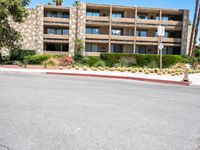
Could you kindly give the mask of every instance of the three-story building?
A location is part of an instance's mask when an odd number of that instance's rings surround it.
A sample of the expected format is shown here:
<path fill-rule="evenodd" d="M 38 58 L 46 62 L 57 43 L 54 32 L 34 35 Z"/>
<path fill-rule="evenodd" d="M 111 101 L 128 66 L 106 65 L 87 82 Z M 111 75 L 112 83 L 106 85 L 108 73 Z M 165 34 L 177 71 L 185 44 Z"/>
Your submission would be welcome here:
<path fill-rule="evenodd" d="M 44 54 L 48 53 L 59 54 L 68 54 L 73 55 L 74 51 L 75 41 L 76 38 L 84 40 L 84 50 L 83 54 L 87 56 L 98 56 L 102 53 L 109 53 L 154 54 L 158 54 L 158 43 L 161 41 L 157 35 L 157 27 L 160 25 L 165 27 L 165 36 L 161 39 L 164 46 L 163 54 L 169 54 L 186 55 L 188 50 L 189 28 L 189 11 L 187 10 L 152 8 L 148 8 L 132 6 L 105 5 L 85 3 L 82 3 L 78 8 L 72 7 L 68 7 L 41 5 L 37 6 L 36 9 L 28 9 L 29 13 L 29 16 L 25 22 L 19 25 L 13 24 L 14 27 L 20 31 L 25 38 L 29 37 L 29 40 L 24 39 L 22 43 L 22 49 L 32 49 L 37 51 L 37 53 Z M 31 21 L 35 23 L 31 25 Z M 32 44 L 28 43 L 32 41 Z"/>

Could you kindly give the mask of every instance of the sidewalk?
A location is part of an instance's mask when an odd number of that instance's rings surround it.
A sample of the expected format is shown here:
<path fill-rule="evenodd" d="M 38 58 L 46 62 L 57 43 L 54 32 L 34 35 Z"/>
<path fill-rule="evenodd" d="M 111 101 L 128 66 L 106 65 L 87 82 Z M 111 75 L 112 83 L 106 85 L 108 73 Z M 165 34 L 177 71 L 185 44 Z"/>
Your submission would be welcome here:
<path fill-rule="evenodd" d="M 189 77 L 191 82 L 184 82 L 182 81 L 183 75 L 176 76 L 166 75 L 148 74 L 148 75 L 141 73 L 120 72 L 114 71 L 116 72 L 110 71 L 94 71 L 90 70 L 86 71 L 81 70 L 69 69 L 60 70 L 58 69 L 43 69 L 35 67 L 34 69 L 26 68 L 20 68 L 13 66 L 1 66 L 0 68 L 0 72 L 20 73 L 33 74 L 41 74 L 58 75 L 75 76 L 94 77 L 105 78 L 122 79 L 131 80 L 144 81 L 158 83 L 171 84 L 188 86 L 191 85 L 200 86 L 200 74 L 190 74 Z"/>

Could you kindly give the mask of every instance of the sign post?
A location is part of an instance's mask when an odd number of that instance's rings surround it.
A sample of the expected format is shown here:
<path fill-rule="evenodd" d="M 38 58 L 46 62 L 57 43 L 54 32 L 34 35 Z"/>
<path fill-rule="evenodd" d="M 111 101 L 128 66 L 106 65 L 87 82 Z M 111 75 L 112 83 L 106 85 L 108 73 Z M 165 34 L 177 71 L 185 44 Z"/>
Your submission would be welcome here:
<path fill-rule="evenodd" d="M 165 27 L 161 26 L 158 26 L 158 30 L 159 42 L 158 46 L 160 57 L 160 69 L 162 69 L 162 50 L 164 47 L 164 45 L 162 43 L 162 36 L 165 36 Z"/>

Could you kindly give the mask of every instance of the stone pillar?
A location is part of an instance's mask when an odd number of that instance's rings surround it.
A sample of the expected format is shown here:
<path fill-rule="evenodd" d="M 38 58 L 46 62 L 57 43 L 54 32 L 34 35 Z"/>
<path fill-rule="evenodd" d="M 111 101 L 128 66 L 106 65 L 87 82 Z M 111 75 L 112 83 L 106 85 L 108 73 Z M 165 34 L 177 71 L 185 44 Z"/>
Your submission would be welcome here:
<path fill-rule="evenodd" d="M 85 38 L 86 22 L 86 3 L 81 3 L 78 9 L 78 16 L 77 33 L 77 37 L 78 39 L 82 39 L 83 41 L 84 46 L 84 50 L 83 55 L 85 55 Z M 76 36 L 76 22 L 77 12 L 77 8 L 73 6 L 73 7 L 70 8 L 70 19 L 69 36 L 69 54 L 70 56 L 74 56 L 74 52 Z"/>
<path fill-rule="evenodd" d="M 189 17 L 189 11 L 188 10 L 184 10 L 183 15 L 183 21 L 182 34 L 181 49 L 181 55 L 187 55 L 188 47 L 188 31 Z"/>
<path fill-rule="evenodd" d="M 44 19 L 43 21 L 44 15 L 44 6 L 42 5 L 38 5 L 36 8 L 36 16 L 37 14 L 36 19 L 36 53 L 39 54 L 43 54 L 43 47 L 44 49 L 43 43 L 44 45 L 43 40 L 43 35 L 44 25 L 43 27 Z"/>

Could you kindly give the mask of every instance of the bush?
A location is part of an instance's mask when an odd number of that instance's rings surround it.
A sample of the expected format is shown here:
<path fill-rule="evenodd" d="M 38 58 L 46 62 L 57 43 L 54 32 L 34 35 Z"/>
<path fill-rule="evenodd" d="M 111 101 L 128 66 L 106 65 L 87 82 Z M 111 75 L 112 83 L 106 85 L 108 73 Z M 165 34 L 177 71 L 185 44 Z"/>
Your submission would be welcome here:
<path fill-rule="evenodd" d="M 0 63 L 2 63 L 3 62 L 2 57 L 1 51 L 0 53 Z"/>
<path fill-rule="evenodd" d="M 115 67 L 129 67 L 133 66 L 137 64 L 136 59 L 135 57 L 123 57 L 119 58 L 119 63 L 115 64 Z"/>
<path fill-rule="evenodd" d="M 51 66 L 55 66 L 59 65 L 59 62 L 57 58 L 50 58 L 42 63 L 44 64 L 42 65 Z"/>
<path fill-rule="evenodd" d="M 92 67 L 90 66 L 97 66 L 97 67 L 101 65 L 97 65 L 102 63 L 102 61 L 100 57 L 92 56 L 87 56 L 83 58 L 82 57 L 82 62 L 84 65 Z"/>
<path fill-rule="evenodd" d="M 110 53 L 108 54 L 101 54 L 101 59 L 105 62 L 107 66 L 111 67 L 115 66 L 115 65 L 120 63 L 121 59 L 122 58 L 127 60 L 131 58 L 136 60 L 136 64 L 135 65 L 142 67 L 146 66 L 150 67 L 154 67 L 159 66 L 159 57 L 160 59 L 159 55 L 149 54 L 126 54 L 114 53 Z M 163 68 L 168 67 L 184 60 L 185 60 L 184 57 L 177 55 L 163 55 Z"/>
<path fill-rule="evenodd" d="M 23 61 L 27 64 L 35 64 L 33 65 L 37 64 L 41 64 L 45 61 L 54 56 L 52 55 L 28 55 L 30 56 L 25 56 L 24 60 Z"/>
<path fill-rule="evenodd" d="M 34 50 L 28 50 L 14 49 L 15 50 L 11 50 L 10 55 L 10 60 L 13 61 L 23 61 L 23 59 L 27 56 L 31 55 L 35 55 L 36 53 L 36 51 Z"/>
<path fill-rule="evenodd" d="M 72 58 L 68 56 L 64 56 L 64 57 L 59 59 L 59 65 L 61 66 L 65 66 L 72 65 L 73 61 L 73 59 Z"/>

